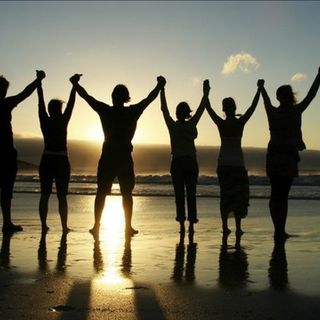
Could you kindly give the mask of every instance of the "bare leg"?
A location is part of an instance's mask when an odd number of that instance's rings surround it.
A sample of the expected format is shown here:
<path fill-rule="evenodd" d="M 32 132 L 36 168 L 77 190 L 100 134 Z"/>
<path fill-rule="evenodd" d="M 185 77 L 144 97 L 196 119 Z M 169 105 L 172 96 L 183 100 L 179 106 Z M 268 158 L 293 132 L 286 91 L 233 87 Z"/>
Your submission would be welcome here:
<path fill-rule="evenodd" d="M 101 218 L 105 203 L 106 193 L 98 190 L 95 199 L 94 210 L 95 220 L 93 228 L 88 231 L 94 235 L 99 235 L 100 223 Z"/>
<path fill-rule="evenodd" d="M 185 228 L 184 221 L 180 221 L 179 224 L 180 222 L 180 234 L 183 235 L 185 234 Z"/>
<path fill-rule="evenodd" d="M 132 193 L 122 194 L 122 201 L 125 217 L 125 231 L 127 235 L 133 235 L 138 233 L 138 231 L 133 228 L 132 225 L 132 216 L 133 202 Z"/>
<path fill-rule="evenodd" d="M 50 196 L 50 194 L 46 194 L 42 193 L 40 198 L 39 205 L 39 212 L 41 224 L 42 232 L 47 232 L 49 229 L 46 222 L 47 218 L 48 208 L 48 203 Z"/>
<path fill-rule="evenodd" d="M 9 198 L 5 198 L 1 197 L 1 205 L 3 216 L 3 225 L 4 227 L 9 226 L 12 224 L 11 217 L 11 199 Z"/>
<path fill-rule="evenodd" d="M 222 228 L 222 231 L 224 235 L 228 235 L 232 232 L 231 231 L 228 227 L 228 214 L 224 212 L 221 211 Z"/>
<path fill-rule="evenodd" d="M 292 177 L 270 177 L 271 189 L 271 194 L 269 204 L 269 208 L 271 216 L 274 226 L 274 238 L 288 238 L 290 234 L 287 234 L 285 230 L 288 211 L 288 197 L 291 186 L 293 179 Z"/>
<path fill-rule="evenodd" d="M 18 225 L 14 225 L 11 220 L 11 198 L 7 198 L 1 197 L 1 206 L 3 217 L 3 226 L 2 231 L 5 232 L 10 232 L 23 231 L 23 229 L 22 227 Z"/>
<path fill-rule="evenodd" d="M 65 195 L 57 195 L 59 204 L 59 211 L 63 233 L 69 233 L 67 232 L 71 230 L 67 227 L 68 214 L 68 211 L 67 196 Z"/>
<path fill-rule="evenodd" d="M 193 234 L 194 232 L 194 223 L 190 221 L 189 224 L 189 234 Z"/>
<path fill-rule="evenodd" d="M 287 213 L 288 209 L 287 201 L 283 200 L 284 201 L 279 201 L 275 199 L 270 199 L 269 206 L 270 212 L 275 230 L 274 235 L 277 238 L 288 238 L 289 234 L 286 233 L 285 229 L 287 217 Z"/>
<path fill-rule="evenodd" d="M 237 236 L 241 236 L 244 233 L 242 229 L 241 228 L 241 217 L 237 214 L 235 212 L 235 216 L 236 230 L 236 234 Z"/>

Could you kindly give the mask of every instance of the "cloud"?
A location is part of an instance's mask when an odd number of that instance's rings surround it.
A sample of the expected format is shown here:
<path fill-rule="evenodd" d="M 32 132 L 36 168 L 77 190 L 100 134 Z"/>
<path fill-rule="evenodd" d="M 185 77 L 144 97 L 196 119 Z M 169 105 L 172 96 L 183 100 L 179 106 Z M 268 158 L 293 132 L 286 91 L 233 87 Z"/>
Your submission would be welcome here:
<path fill-rule="evenodd" d="M 306 79 L 307 77 L 307 75 L 302 73 L 299 73 L 299 72 L 295 74 L 291 77 L 290 81 L 295 82 L 302 81 Z"/>
<path fill-rule="evenodd" d="M 229 74 L 236 72 L 238 69 L 244 73 L 248 73 L 253 70 L 256 70 L 260 65 L 257 61 L 257 59 L 249 53 L 243 51 L 229 56 L 223 67 L 222 74 L 228 75 Z"/>

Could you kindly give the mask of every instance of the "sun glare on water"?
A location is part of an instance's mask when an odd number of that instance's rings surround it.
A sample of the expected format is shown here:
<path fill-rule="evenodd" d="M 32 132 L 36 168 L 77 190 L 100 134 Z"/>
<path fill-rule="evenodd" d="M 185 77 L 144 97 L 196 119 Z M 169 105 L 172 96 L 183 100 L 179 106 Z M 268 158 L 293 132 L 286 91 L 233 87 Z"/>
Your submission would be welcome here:
<path fill-rule="evenodd" d="M 101 270 L 98 271 L 100 276 L 95 279 L 96 286 L 105 286 L 106 284 L 109 286 L 121 286 L 127 283 L 131 284 L 131 280 L 120 271 L 123 269 L 122 263 L 125 250 L 124 220 L 124 216 L 121 197 L 117 196 L 111 196 L 106 198 L 105 206 L 101 222 L 99 242 L 99 249 L 101 257 Z"/>
<path fill-rule="evenodd" d="M 108 242 L 112 242 L 122 240 L 123 233 L 124 229 L 124 214 L 122 206 L 122 198 L 118 196 L 110 196 L 106 198 L 105 205 L 101 221 L 100 241 L 101 239 L 108 240 Z"/>

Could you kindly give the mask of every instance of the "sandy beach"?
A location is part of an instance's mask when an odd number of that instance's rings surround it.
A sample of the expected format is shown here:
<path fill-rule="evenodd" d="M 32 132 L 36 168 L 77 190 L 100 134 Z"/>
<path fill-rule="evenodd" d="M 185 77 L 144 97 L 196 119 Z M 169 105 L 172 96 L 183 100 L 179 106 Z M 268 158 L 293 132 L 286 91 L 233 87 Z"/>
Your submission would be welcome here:
<path fill-rule="evenodd" d="M 250 212 L 243 224 L 245 232 L 240 241 L 235 238 L 234 232 L 226 240 L 221 237 L 218 204 L 219 199 L 209 198 L 199 198 L 198 205 L 200 222 L 192 239 L 187 233 L 184 238 L 180 238 L 177 224 L 174 220 L 174 199 L 170 197 L 134 197 L 134 226 L 139 229 L 139 234 L 129 239 L 124 238 L 120 196 L 112 196 L 107 201 L 100 238 L 96 240 L 87 232 L 92 223 L 93 196 L 69 196 L 69 226 L 74 230 L 66 236 L 62 235 L 54 196 L 50 204 L 48 222 L 50 229 L 46 236 L 41 235 L 37 209 L 39 194 L 15 194 L 13 213 L 15 221 L 24 225 L 24 232 L 2 237 L 0 275 L 0 319 L 174 319 L 318 319 L 320 312 L 320 237 L 318 229 L 320 220 L 320 202 L 309 200 L 291 200 L 288 231 L 296 235 L 283 243 L 274 243 L 272 235 L 272 224 L 268 215 L 266 199 L 252 199 Z M 234 230 L 234 223 L 230 220 L 230 228 Z"/>

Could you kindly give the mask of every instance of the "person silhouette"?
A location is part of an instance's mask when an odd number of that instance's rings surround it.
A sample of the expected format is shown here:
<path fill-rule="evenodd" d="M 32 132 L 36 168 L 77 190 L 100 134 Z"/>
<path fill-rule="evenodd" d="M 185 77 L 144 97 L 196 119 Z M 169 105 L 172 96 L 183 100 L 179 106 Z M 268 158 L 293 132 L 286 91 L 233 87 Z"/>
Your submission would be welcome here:
<path fill-rule="evenodd" d="M 97 112 L 100 118 L 104 134 L 104 142 L 97 170 L 97 190 L 95 199 L 94 210 L 95 219 L 94 226 L 88 231 L 95 236 L 99 235 L 100 223 L 106 196 L 111 194 L 111 190 L 114 179 L 117 177 L 119 182 L 125 218 L 125 233 L 128 235 L 133 235 L 139 232 L 132 227 L 132 216 L 133 200 L 132 193 L 135 183 L 135 178 L 132 155 L 133 146 L 131 142 L 134 136 L 138 120 L 144 111 L 156 98 L 160 90 L 165 84 L 165 80 L 161 75 L 157 79 L 157 84 L 145 99 L 136 104 L 125 107 L 124 104 L 130 101 L 129 91 L 125 85 L 119 84 L 113 89 L 112 96 L 113 107 L 107 104 L 97 100 L 93 97 L 89 95 L 83 87 L 78 84 L 81 74 L 74 74 L 70 79 L 76 91 L 90 106 L 93 110 Z"/>
<path fill-rule="evenodd" d="M 270 138 L 267 149 L 266 162 L 266 172 L 270 182 L 271 188 L 271 192 L 269 202 L 269 208 L 274 227 L 274 238 L 287 238 L 290 236 L 285 230 L 288 211 L 288 197 L 294 178 L 298 176 L 298 162 L 300 161 L 299 152 L 306 148 L 303 138 L 301 128 L 302 113 L 304 112 L 316 95 L 320 84 L 320 67 L 318 73 L 306 96 L 301 102 L 297 103 L 295 95 L 290 85 L 283 85 L 278 88 L 276 92 L 276 97 L 280 104 L 277 108 L 272 105 L 270 99 L 264 86 L 264 80 L 261 80 L 259 84 L 264 102 L 265 109 L 268 121 L 270 133 Z"/>
<path fill-rule="evenodd" d="M 3 220 L 2 232 L 7 233 L 17 232 L 23 230 L 22 226 L 13 224 L 11 217 L 11 205 L 13 194 L 13 189 L 17 171 L 17 152 L 14 145 L 12 127 L 11 123 L 12 117 L 12 112 L 15 107 L 24 100 L 31 95 L 41 81 L 45 76 L 44 71 L 37 71 L 35 80 L 29 84 L 26 88 L 17 95 L 6 97 L 9 86 L 8 80 L 4 77 L 0 75 L 0 155 L 0 177 L 1 199 L 1 205 Z"/>
<path fill-rule="evenodd" d="M 171 117 L 168 109 L 164 87 L 160 92 L 161 102 L 161 110 L 170 135 L 171 150 L 172 158 L 170 171 L 174 188 L 176 208 L 176 219 L 180 224 L 180 232 L 184 234 L 185 230 L 184 223 L 186 219 L 185 200 L 185 189 L 187 196 L 187 200 L 189 228 L 189 232 L 194 232 L 194 224 L 198 222 L 197 214 L 196 193 L 197 182 L 199 171 L 196 154 L 196 150 L 194 141 L 197 137 L 197 129 L 196 127 L 205 108 L 205 104 L 207 100 L 210 89 L 208 80 L 203 81 L 203 96 L 199 106 L 193 116 L 191 116 L 191 110 L 187 102 L 180 102 L 176 108 L 176 121 Z"/>
<path fill-rule="evenodd" d="M 211 118 L 218 128 L 221 142 L 218 159 L 217 174 L 220 187 L 220 211 L 222 223 L 222 232 L 229 235 L 231 231 L 228 227 L 228 219 L 229 215 L 233 214 L 235 218 L 236 230 L 236 235 L 242 235 L 241 220 L 247 215 L 249 203 L 249 183 L 247 171 L 245 165 L 241 143 L 244 127 L 247 122 L 250 118 L 255 110 L 259 100 L 260 94 L 260 89 L 258 88 L 251 105 L 243 115 L 236 115 L 236 104 L 233 98 L 229 97 L 223 99 L 222 103 L 223 107 L 222 109 L 226 116 L 225 120 L 218 116 L 211 106 L 209 99 L 206 108 Z"/>
<path fill-rule="evenodd" d="M 63 101 L 53 98 L 48 104 L 48 113 L 47 113 L 41 84 L 37 86 L 38 99 L 38 112 L 42 134 L 44 139 L 44 149 L 39 168 L 39 172 L 41 188 L 41 194 L 39 204 L 39 212 L 41 223 L 42 232 L 46 232 L 50 229 L 47 225 L 48 204 L 50 196 L 52 192 L 53 182 L 55 181 L 60 217 L 63 233 L 66 233 L 70 230 L 67 225 L 68 215 L 68 206 L 67 202 L 68 186 L 70 178 L 70 166 L 67 149 L 67 127 L 71 117 L 75 102 L 76 90 L 72 87 L 67 105 L 63 113 L 62 110 Z"/>

